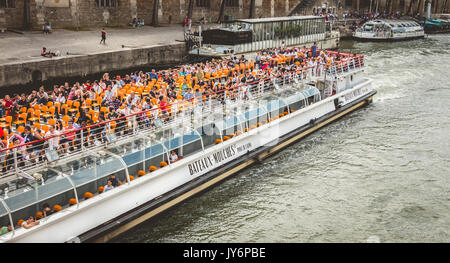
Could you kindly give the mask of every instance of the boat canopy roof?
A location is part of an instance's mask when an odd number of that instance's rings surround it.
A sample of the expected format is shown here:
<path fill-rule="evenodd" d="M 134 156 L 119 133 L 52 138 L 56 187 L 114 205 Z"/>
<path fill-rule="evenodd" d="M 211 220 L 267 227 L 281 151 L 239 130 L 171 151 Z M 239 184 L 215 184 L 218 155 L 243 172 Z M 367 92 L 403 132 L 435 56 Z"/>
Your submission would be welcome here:
<path fill-rule="evenodd" d="M 378 19 L 370 21 L 369 21 L 364 24 L 364 26 L 384 25 L 391 28 L 401 28 L 416 27 L 420 27 L 420 25 L 416 22 L 412 20 L 404 20 L 386 19 Z"/>
<path fill-rule="evenodd" d="M 301 90 L 284 90 L 274 94 L 260 98 L 256 104 L 252 104 L 243 111 L 231 116 L 220 119 L 223 117 L 220 113 L 218 116 L 213 116 L 210 118 L 215 119 L 215 124 L 217 128 L 221 130 L 225 130 L 262 116 L 271 112 L 277 111 L 284 108 L 291 104 L 301 101 L 313 96 L 320 94 L 320 92 L 316 87 L 312 86 L 307 86 Z"/>
<path fill-rule="evenodd" d="M 240 22 L 252 24 L 265 23 L 281 22 L 288 21 L 306 20 L 309 19 L 325 19 L 324 17 L 316 16 L 291 16 L 289 17 L 271 17 L 267 18 L 249 19 L 240 19 L 233 21 L 236 22 Z"/>

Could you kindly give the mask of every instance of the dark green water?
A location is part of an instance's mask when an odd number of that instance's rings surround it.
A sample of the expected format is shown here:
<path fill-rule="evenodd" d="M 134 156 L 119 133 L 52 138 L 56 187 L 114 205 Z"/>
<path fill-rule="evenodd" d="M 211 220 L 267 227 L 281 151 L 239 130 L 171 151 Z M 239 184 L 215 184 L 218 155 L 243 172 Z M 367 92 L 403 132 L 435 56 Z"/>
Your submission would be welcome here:
<path fill-rule="evenodd" d="M 397 43 L 357 43 L 352 41 L 342 42 L 343 50 L 365 54 L 368 62 L 367 77 L 374 78 L 374 86 L 378 92 L 373 104 L 339 120 L 267 160 L 240 173 L 231 179 L 122 235 L 111 242 L 366 242 L 370 241 L 391 242 L 450 242 L 450 35 L 436 35 L 426 39 Z"/>

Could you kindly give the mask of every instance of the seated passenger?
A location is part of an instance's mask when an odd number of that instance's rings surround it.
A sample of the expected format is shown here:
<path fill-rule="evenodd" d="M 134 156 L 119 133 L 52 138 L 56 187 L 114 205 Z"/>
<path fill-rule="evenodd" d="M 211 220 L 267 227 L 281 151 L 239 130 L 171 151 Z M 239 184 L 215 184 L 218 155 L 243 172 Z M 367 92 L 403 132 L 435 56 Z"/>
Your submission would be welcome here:
<path fill-rule="evenodd" d="M 28 229 L 34 226 L 39 225 L 40 222 L 37 220 L 35 220 L 33 216 L 30 216 L 27 220 L 23 222 L 21 226 L 25 228 L 26 229 Z"/>
<path fill-rule="evenodd" d="M 12 226 L 9 224 L 7 227 L 5 226 L 0 229 L 0 236 L 6 234 L 7 234 L 7 233 L 12 231 Z"/>
<path fill-rule="evenodd" d="M 49 204 L 45 203 L 43 206 L 43 216 L 46 217 L 50 216 L 53 212 L 51 209 Z"/>
<path fill-rule="evenodd" d="M 63 128 L 63 133 L 66 133 L 63 135 L 63 139 L 60 140 L 60 144 L 62 144 L 64 148 L 64 152 L 66 153 L 70 153 L 70 149 L 69 149 L 73 144 L 74 141 L 76 137 L 76 133 L 75 130 L 76 130 L 73 125 L 73 118 L 71 117 L 69 117 L 68 125 L 67 126 Z"/>
<path fill-rule="evenodd" d="M 177 161 L 178 161 L 178 156 L 175 151 L 172 151 L 170 157 L 171 162 L 173 163 Z"/>
<path fill-rule="evenodd" d="M 11 140 L 13 143 L 15 147 L 16 145 L 18 152 L 18 159 L 20 160 L 18 164 L 19 166 L 23 166 L 25 165 L 25 161 L 27 155 L 28 156 L 27 148 L 28 147 L 24 146 L 25 141 L 23 137 L 17 134 L 13 134 L 10 138 L 10 142 Z M 11 156 L 14 154 L 10 153 Z"/>
<path fill-rule="evenodd" d="M 107 181 L 107 185 L 104 186 L 104 192 L 106 192 L 113 189 L 114 188 L 113 183 L 113 182 L 111 179 Z"/>
<path fill-rule="evenodd" d="M 49 139 L 48 140 L 48 145 L 50 150 L 57 150 L 59 146 L 60 139 L 58 135 L 60 134 L 55 128 L 55 126 L 51 125 L 49 127 L 49 131 L 45 134 L 45 138 L 51 138 Z"/>
<path fill-rule="evenodd" d="M 119 185 L 119 181 L 118 178 L 116 178 L 115 174 L 114 174 L 110 175 L 109 181 L 110 179 L 112 183 L 112 185 L 113 187 L 117 187 Z"/>
<path fill-rule="evenodd" d="M 4 141 L 2 140 L 0 140 L 0 165 L 2 168 L 2 170 L 1 170 L 3 173 L 6 172 L 6 166 L 5 164 L 7 153 L 6 149 L 8 148 Z M 0 138 L 4 137 L 3 136 L 3 132 L 1 126 L 0 128 Z"/>
<path fill-rule="evenodd" d="M 48 52 L 44 46 L 41 52 L 41 56 L 48 57 L 48 58 L 52 58 L 54 56 L 59 56 L 60 54 L 60 52 L 58 51 L 53 52 L 49 51 Z"/>

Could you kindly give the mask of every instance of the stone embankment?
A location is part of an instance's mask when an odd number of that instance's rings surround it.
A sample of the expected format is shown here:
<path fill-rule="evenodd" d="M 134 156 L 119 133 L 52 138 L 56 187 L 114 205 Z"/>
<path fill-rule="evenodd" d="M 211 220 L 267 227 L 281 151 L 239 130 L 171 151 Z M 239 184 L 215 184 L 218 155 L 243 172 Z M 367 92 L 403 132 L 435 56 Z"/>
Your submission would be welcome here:
<path fill-rule="evenodd" d="M 183 27 L 178 25 L 156 28 L 147 26 L 136 29 L 122 29 L 106 28 L 107 34 L 106 45 L 100 44 L 100 30 L 81 31 L 57 30 L 48 35 L 41 32 L 31 31 L 20 34 L 9 32 L 1 33 L 0 44 L 2 51 L 0 55 L 0 88 L 4 90 L 10 86 L 34 84 L 56 78 L 61 79 L 73 77 L 81 77 L 100 73 L 130 69 L 156 67 L 160 68 L 166 65 L 175 65 L 186 62 L 187 57 L 186 46 L 184 42 Z M 59 51 L 61 55 L 53 58 L 39 56 L 43 46 L 50 51 Z"/>

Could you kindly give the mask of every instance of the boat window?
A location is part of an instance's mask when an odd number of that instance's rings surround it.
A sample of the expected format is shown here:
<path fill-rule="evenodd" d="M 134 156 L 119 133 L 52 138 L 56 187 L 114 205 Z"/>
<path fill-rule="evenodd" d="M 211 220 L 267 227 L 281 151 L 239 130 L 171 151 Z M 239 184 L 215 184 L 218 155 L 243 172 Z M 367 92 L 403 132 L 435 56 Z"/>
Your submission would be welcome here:
<path fill-rule="evenodd" d="M 311 88 L 302 91 L 302 95 L 303 94 L 305 98 L 307 98 L 309 104 L 313 103 L 314 102 L 318 101 L 320 92 L 316 87 L 309 87 Z"/>
<path fill-rule="evenodd" d="M 32 181 L 25 178 L 23 178 L 8 182 L 10 187 L 14 187 L 14 184 L 16 188 L 10 192 L 8 190 L 7 196 L 3 198 L 7 206 L 8 206 L 12 213 L 21 209 L 29 206 L 37 202 L 38 198 L 35 187 L 35 185 Z M 70 188 L 70 183 L 69 186 Z"/>
<path fill-rule="evenodd" d="M 152 142 L 148 142 L 148 146 L 145 150 L 145 161 L 146 159 L 144 170 L 147 172 L 150 166 L 154 166 L 159 167 L 160 162 L 162 161 L 166 161 L 167 157 L 165 153 L 166 151 L 161 143 L 157 141 L 150 141 Z"/>
<path fill-rule="evenodd" d="M 365 27 L 364 25 L 364 30 L 367 31 L 372 31 L 373 27 L 372 25 L 366 25 Z"/>
<path fill-rule="evenodd" d="M 237 116 L 233 116 L 235 117 L 224 119 L 223 122 L 220 122 L 216 124 L 219 130 L 220 129 L 221 130 L 223 135 L 228 135 L 235 132 L 239 129 L 240 129 L 242 121 Z"/>
<path fill-rule="evenodd" d="M 193 153 L 198 152 L 204 150 L 202 149 L 201 138 L 196 132 L 192 131 L 191 132 L 184 134 L 182 140 L 183 144 L 182 148 L 182 152 L 178 151 L 177 153 L 180 158 L 185 157 Z"/>
<path fill-rule="evenodd" d="M 173 136 L 174 131 L 170 127 L 163 130 L 160 130 L 151 134 L 151 139 L 159 141 L 164 140 L 164 138 L 168 138 L 169 136 Z"/>
<path fill-rule="evenodd" d="M 11 211 L 13 219 L 13 222 L 17 222 L 17 220 L 26 218 L 31 215 L 34 215 L 41 206 L 35 204 L 44 201 L 48 202 L 49 199 L 52 199 L 54 204 L 63 197 L 60 194 L 67 193 L 63 195 L 70 197 L 71 199 L 74 195 L 73 189 L 68 179 L 59 174 L 55 171 L 47 169 L 43 169 L 33 173 L 32 176 L 35 178 L 43 178 L 37 180 L 29 178 L 21 178 L 9 181 L 9 182 L 1 186 L 3 193 L 2 197 Z M 2 215 L 6 213 L 6 209 L 0 203 L 0 214 Z M 5 185 L 8 189 L 6 191 Z"/>
<path fill-rule="evenodd" d="M 315 87 L 310 87 L 310 88 L 303 90 L 302 93 L 306 98 L 313 96 L 320 93 L 320 91 Z"/>
<path fill-rule="evenodd" d="M 63 166 L 58 167 L 58 169 L 63 170 L 64 173 L 69 175 L 71 179 L 76 186 L 82 185 L 95 180 L 103 176 L 105 176 L 115 172 L 119 170 L 123 170 L 123 167 L 119 161 L 114 157 L 110 155 L 104 157 L 89 155 L 67 163 Z"/>
<path fill-rule="evenodd" d="M 216 124 L 219 129 L 224 130 L 231 128 L 239 124 L 240 122 L 239 118 L 236 116 L 234 117 L 223 120 L 223 123 L 219 122 Z"/>
<path fill-rule="evenodd" d="M 251 120 L 256 118 L 267 113 L 266 109 L 261 107 L 259 108 L 253 109 L 249 111 L 245 112 L 244 117 L 245 115 L 246 120 Z"/>
<path fill-rule="evenodd" d="M 181 140 L 182 140 L 181 136 L 179 137 L 168 140 L 164 142 L 164 145 L 169 151 L 180 147 L 182 143 Z"/>
<path fill-rule="evenodd" d="M 200 137 L 196 132 L 192 131 L 183 135 L 183 145 L 193 142 L 197 140 L 200 140 Z"/>
<path fill-rule="evenodd" d="M 285 99 L 285 100 L 290 106 L 295 105 L 297 106 L 293 108 L 295 110 L 300 108 L 298 103 L 300 102 L 304 102 L 305 98 L 305 96 L 303 94 L 299 93 Z"/>
<path fill-rule="evenodd" d="M 284 112 L 284 108 L 288 106 L 286 104 L 283 100 L 277 99 L 276 100 L 272 100 L 268 102 L 267 106 L 267 110 L 270 112 L 270 116 L 272 117 L 277 116 L 282 112 Z"/>
<path fill-rule="evenodd" d="M 6 226 L 10 223 L 7 210 L 1 202 L 0 205 L 0 225 L 2 226 Z"/>
<path fill-rule="evenodd" d="M 67 178 L 62 176 L 61 174 L 54 171 L 46 170 L 48 171 L 43 171 L 42 174 L 46 174 L 51 173 L 57 176 L 51 178 L 51 179 L 44 180 L 44 184 L 40 183 L 37 188 L 38 190 L 38 201 L 42 201 L 62 193 L 73 190 L 72 186 Z"/>
<path fill-rule="evenodd" d="M 125 156 L 138 151 L 142 150 L 145 146 L 145 141 L 143 138 L 139 138 L 137 139 L 113 146 L 114 147 L 109 147 L 108 149 L 111 153 L 116 154 L 120 156 Z"/>
<path fill-rule="evenodd" d="M 304 95 L 303 95 L 299 93 L 294 96 L 292 96 L 285 100 L 288 102 L 289 106 L 290 109 L 294 110 L 298 110 L 304 107 L 305 107 L 306 103 Z"/>
<path fill-rule="evenodd" d="M 162 144 L 155 142 L 149 144 L 151 145 L 150 147 L 146 148 L 145 153 L 146 159 L 147 159 L 160 155 L 162 155 L 165 151 L 164 146 L 163 148 Z"/>
<path fill-rule="evenodd" d="M 287 105 L 281 100 L 277 99 L 278 100 L 273 100 L 269 102 L 268 102 L 267 106 L 267 110 L 271 112 L 275 111 Z"/>
<path fill-rule="evenodd" d="M 3 204 L 4 203 L 0 203 L 0 217 L 1 217 L 7 214 L 7 211 Z M 5 225 L 4 223 L 3 225 Z"/>
<path fill-rule="evenodd" d="M 249 126 L 253 125 L 257 125 L 259 123 L 264 123 L 267 119 L 267 113 L 268 113 L 266 108 L 263 104 L 262 106 L 256 109 L 252 110 L 251 116 L 246 116 L 247 119 L 251 120 L 248 124 Z M 251 119 L 247 118 L 249 117 L 253 117 Z"/>
<path fill-rule="evenodd" d="M 205 149 L 210 147 L 214 145 L 216 139 L 220 139 L 221 138 L 220 134 L 221 134 L 219 130 L 214 123 L 208 123 L 210 124 L 206 124 L 196 130 L 201 134 L 203 142 Z"/>

